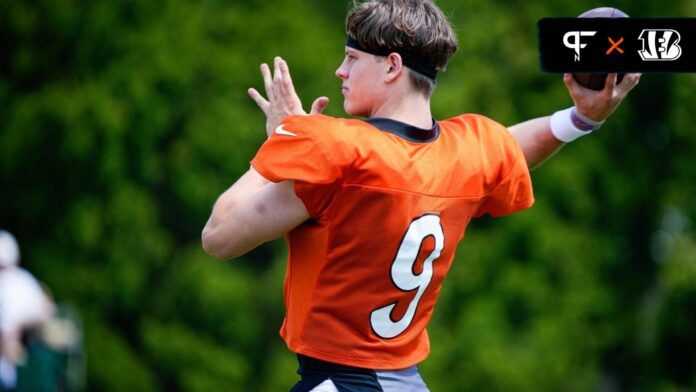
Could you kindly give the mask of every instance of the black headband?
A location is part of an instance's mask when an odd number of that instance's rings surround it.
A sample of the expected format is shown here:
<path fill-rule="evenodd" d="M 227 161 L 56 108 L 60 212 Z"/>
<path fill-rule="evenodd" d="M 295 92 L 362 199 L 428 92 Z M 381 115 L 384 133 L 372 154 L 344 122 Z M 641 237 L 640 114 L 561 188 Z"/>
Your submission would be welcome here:
<path fill-rule="evenodd" d="M 400 54 L 404 65 L 417 72 L 433 80 L 435 80 L 437 74 L 437 70 L 429 64 L 429 62 L 424 57 L 410 52 L 402 51 L 395 51 L 383 48 L 371 50 L 363 47 L 355 40 L 349 36 L 347 40 L 346 46 L 353 48 L 357 50 L 378 56 L 387 56 L 392 53 L 396 53 Z"/>

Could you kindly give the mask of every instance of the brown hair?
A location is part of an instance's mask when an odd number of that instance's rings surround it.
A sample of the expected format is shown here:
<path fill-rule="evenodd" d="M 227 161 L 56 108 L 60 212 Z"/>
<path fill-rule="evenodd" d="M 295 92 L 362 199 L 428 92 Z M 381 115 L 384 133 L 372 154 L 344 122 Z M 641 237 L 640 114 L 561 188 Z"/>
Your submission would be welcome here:
<path fill-rule="evenodd" d="M 371 0 L 364 2 L 356 2 L 353 8 L 349 11 L 346 21 L 346 31 L 349 36 L 365 48 L 372 50 L 386 49 L 390 51 L 402 53 L 406 52 L 414 54 L 424 59 L 437 71 L 443 71 L 458 47 L 457 40 L 452 28 L 440 9 L 431 0 Z M 414 88 L 430 97 L 435 87 L 435 81 L 421 74 L 409 69 L 410 79 Z"/>

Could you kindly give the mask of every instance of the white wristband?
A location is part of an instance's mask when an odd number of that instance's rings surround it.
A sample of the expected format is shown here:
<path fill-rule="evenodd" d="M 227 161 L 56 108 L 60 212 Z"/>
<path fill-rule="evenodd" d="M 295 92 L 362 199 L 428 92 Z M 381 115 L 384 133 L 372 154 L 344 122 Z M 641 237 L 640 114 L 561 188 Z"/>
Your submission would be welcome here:
<path fill-rule="evenodd" d="M 605 120 L 601 121 L 596 121 L 591 119 L 587 117 L 581 113 L 573 106 L 571 113 L 571 121 L 578 127 L 582 130 L 590 129 L 593 131 L 595 131 L 601 127 Z"/>
<path fill-rule="evenodd" d="M 567 143 L 571 142 L 578 138 L 589 134 L 600 127 L 603 122 L 597 122 L 589 119 L 581 115 L 575 111 L 575 107 L 571 107 L 564 110 L 558 111 L 551 116 L 550 123 L 550 127 L 553 134 L 558 140 Z"/>

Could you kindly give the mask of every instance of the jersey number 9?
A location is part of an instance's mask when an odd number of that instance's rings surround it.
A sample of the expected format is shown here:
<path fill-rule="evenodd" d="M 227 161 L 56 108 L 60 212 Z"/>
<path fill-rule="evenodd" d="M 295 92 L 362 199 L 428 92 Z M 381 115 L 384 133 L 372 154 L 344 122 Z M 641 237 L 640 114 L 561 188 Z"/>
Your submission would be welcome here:
<path fill-rule="evenodd" d="M 444 234 L 438 215 L 426 214 L 411 222 L 409 227 L 405 234 L 391 267 L 391 278 L 393 283 L 399 290 L 407 292 L 418 291 L 409 304 L 407 310 L 402 318 L 396 321 L 392 320 L 391 314 L 397 303 L 395 302 L 375 310 L 371 313 L 370 321 L 373 331 L 382 338 L 388 339 L 396 337 L 404 332 L 412 324 L 420 299 L 431 281 L 433 274 L 433 262 L 439 257 L 444 245 Z M 418 257 L 421 246 L 427 237 L 433 237 L 435 243 L 434 248 L 423 263 L 423 268 L 421 273 L 417 275 L 413 273 L 413 267 Z"/>

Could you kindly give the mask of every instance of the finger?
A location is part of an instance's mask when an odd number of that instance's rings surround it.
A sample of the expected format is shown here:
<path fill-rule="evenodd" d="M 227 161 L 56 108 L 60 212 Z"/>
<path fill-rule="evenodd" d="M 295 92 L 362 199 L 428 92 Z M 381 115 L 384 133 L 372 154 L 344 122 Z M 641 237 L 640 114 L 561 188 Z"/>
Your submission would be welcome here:
<path fill-rule="evenodd" d="M 608 92 L 609 96 L 613 94 L 616 83 L 618 76 L 616 73 L 612 73 L 608 74 L 605 80 L 604 90 Z"/>
<path fill-rule="evenodd" d="M 257 90 L 253 88 L 249 88 L 248 91 L 249 96 L 252 98 L 261 109 L 265 114 L 267 110 L 267 109 L 270 104 Z"/>
<path fill-rule="evenodd" d="M 637 73 L 629 73 L 625 74 L 624 78 L 625 79 L 621 82 L 624 83 L 624 80 L 626 84 L 631 86 L 631 88 L 638 84 L 642 75 L 643 74 Z"/>
<path fill-rule="evenodd" d="M 274 84 L 278 83 L 279 85 L 282 81 L 282 76 L 280 63 L 281 61 L 280 57 L 276 56 L 274 59 L 274 67 L 273 80 Z M 280 87 L 282 86 L 278 86 L 276 87 Z"/>
<path fill-rule="evenodd" d="M 572 74 L 568 73 L 564 73 L 563 78 L 563 80 L 568 89 L 572 96 L 573 92 L 577 89 L 577 82 L 572 75 Z"/>
<path fill-rule="evenodd" d="M 266 63 L 262 63 L 260 67 L 264 83 L 265 90 L 269 100 L 274 100 L 273 89 L 273 84 L 270 69 Z"/>
<path fill-rule="evenodd" d="M 280 66 L 281 59 L 277 55 L 274 59 L 274 63 L 273 86 L 274 90 L 277 99 L 282 99 L 286 97 L 286 94 L 284 90 L 282 73 L 281 72 L 281 64 Z"/>
<path fill-rule="evenodd" d="M 318 97 L 313 103 L 311 108 L 310 115 L 319 114 L 321 114 L 330 101 L 327 97 Z"/>
<path fill-rule="evenodd" d="M 624 78 L 618 87 L 621 89 L 621 93 L 625 95 L 633 89 L 639 82 L 641 75 L 640 73 L 629 73 L 625 74 Z"/>
<path fill-rule="evenodd" d="M 586 88 L 578 83 L 573 74 L 569 73 L 565 73 L 563 79 L 566 86 L 570 95 L 574 102 L 585 93 Z"/>
<path fill-rule="evenodd" d="M 287 94 L 294 95 L 296 94 L 291 76 L 289 71 L 289 67 L 286 61 L 281 59 L 280 65 L 281 69 L 281 73 L 283 82 L 283 89 Z"/>

